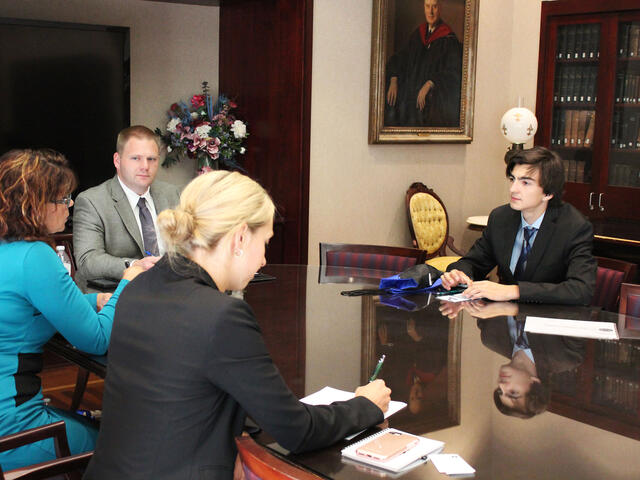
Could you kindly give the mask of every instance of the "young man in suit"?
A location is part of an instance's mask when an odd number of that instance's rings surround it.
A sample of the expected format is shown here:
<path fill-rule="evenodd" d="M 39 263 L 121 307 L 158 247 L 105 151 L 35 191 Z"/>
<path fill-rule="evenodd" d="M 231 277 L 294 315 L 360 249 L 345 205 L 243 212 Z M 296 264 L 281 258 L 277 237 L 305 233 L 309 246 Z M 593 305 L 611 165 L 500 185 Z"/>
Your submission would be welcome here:
<path fill-rule="evenodd" d="M 117 150 L 113 157 L 116 173 L 114 177 L 79 194 L 75 201 L 73 220 L 74 251 L 78 268 L 76 279 L 81 288 L 86 289 L 86 281 L 98 279 L 120 279 L 124 269 L 135 262 L 146 269 L 150 268 L 164 251 L 162 243 L 158 235 L 156 223 L 157 214 L 163 210 L 177 205 L 179 201 L 179 191 L 177 187 L 160 181 L 154 182 L 160 161 L 161 141 L 149 128 L 142 126 L 131 126 L 121 131 L 117 138 Z"/>
<path fill-rule="evenodd" d="M 442 278 L 444 288 L 448 289 L 461 284 L 467 285 L 464 295 L 471 299 L 485 298 L 497 301 L 517 300 L 527 302 L 570 304 L 589 304 L 594 293 L 597 264 L 592 254 L 593 227 L 573 206 L 560 201 L 564 185 L 564 172 L 561 159 L 557 154 L 543 147 L 535 147 L 531 149 L 514 152 L 508 162 L 506 174 L 510 182 L 510 202 L 493 210 L 481 238 L 477 240 L 467 255 L 449 266 Z M 499 283 L 483 280 L 496 265 L 498 270 Z"/>

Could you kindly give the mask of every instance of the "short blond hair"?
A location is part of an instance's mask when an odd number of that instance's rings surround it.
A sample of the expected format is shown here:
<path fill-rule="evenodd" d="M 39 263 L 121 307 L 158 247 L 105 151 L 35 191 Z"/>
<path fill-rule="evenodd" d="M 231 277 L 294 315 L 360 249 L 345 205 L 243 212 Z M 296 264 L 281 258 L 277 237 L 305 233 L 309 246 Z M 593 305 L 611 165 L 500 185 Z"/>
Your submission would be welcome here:
<path fill-rule="evenodd" d="M 275 213 L 275 206 L 269 194 L 256 182 L 248 177 L 237 172 L 221 171 L 213 171 L 197 177 L 186 186 L 180 197 L 180 204 L 174 209 L 165 210 L 158 215 L 159 230 L 169 255 L 178 254 L 189 256 L 196 247 L 207 249 L 213 249 L 223 237 L 246 223 L 252 231 L 272 221 Z"/>
<path fill-rule="evenodd" d="M 142 125 L 135 125 L 126 128 L 120 131 L 117 137 L 116 146 L 116 150 L 119 155 L 122 155 L 126 144 L 133 137 L 140 139 L 151 140 L 155 142 L 158 148 L 159 155 L 162 156 L 166 149 L 160 137 L 147 127 Z"/>

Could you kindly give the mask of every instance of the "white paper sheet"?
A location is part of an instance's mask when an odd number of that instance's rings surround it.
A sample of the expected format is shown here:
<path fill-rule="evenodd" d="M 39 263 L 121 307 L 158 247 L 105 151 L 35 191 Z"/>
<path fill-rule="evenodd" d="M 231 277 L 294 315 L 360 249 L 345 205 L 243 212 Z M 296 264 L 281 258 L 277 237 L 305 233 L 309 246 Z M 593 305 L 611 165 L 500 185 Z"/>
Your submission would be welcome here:
<path fill-rule="evenodd" d="M 328 405 L 337 401 L 345 401 L 349 400 L 355 396 L 354 392 L 344 391 L 327 386 L 322 389 L 299 400 L 309 405 Z M 391 400 L 388 410 L 384 413 L 384 417 L 387 418 L 406 407 L 407 403 Z"/>
<path fill-rule="evenodd" d="M 619 339 L 619 337 L 616 324 L 608 322 L 599 322 L 552 318 L 528 316 L 526 317 L 525 328 L 526 332 L 547 334 L 600 339 Z"/>
<path fill-rule="evenodd" d="M 469 475 L 475 473 L 475 469 L 470 466 L 463 458 L 456 454 L 433 454 L 429 456 L 429 460 L 431 460 L 438 471 L 448 475 Z"/>
<path fill-rule="evenodd" d="M 442 295 L 437 297 L 440 301 L 449 302 L 460 302 L 471 301 L 471 299 L 465 296 L 464 296 L 460 293 L 461 294 L 446 295 Z"/>

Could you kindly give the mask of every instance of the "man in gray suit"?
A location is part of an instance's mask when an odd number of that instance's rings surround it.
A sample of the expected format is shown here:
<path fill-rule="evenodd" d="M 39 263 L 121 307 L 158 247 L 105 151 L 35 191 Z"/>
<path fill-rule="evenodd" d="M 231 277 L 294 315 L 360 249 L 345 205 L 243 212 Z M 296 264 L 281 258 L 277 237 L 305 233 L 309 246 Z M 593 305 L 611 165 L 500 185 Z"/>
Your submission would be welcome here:
<path fill-rule="evenodd" d="M 78 269 L 76 280 L 81 288 L 86 289 L 86 281 L 100 279 L 120 279 L 125 268 L 134 263 L 147 269 L 154 265 L 164 251 L 161 239 L 157 233 L 157 214 L 179 203 L 179 189 L 171 184 L 154 181 L 160 161 L 161 139 L 145 126 L 132 126 L 120 131 L 117 140 L 117 150 L 113 157 L 117 174 L 112 178 L 79 194 L 75 201 L 73 220 L 73 231 L 74 251 Z"/>

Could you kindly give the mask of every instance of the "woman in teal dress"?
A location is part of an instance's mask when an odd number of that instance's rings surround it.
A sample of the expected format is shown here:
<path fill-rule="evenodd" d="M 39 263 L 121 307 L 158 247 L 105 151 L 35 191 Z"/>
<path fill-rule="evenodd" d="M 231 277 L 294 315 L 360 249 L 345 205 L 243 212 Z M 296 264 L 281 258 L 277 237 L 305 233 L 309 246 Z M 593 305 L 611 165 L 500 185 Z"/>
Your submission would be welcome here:
<path fill-rule="evenodd" d="M 73 203 L 70 196 L 77 183 L 66 159 L 60 154 L 51 150 L 12 150 L 0 158 L 0 436 L 47 424 L 61 420 L 65 421 L 71 453 L 79 453 L 93 449 L 98 431 L 81 416 L 46 406 L 43 401 L 40 378 L 43 345 L 58 331 L 78 349 L 94 354 L 104 354 L 109 343 L 116 300 L 125 285 L 141 271 L 141 267 L 131 267 L 124 271 L 122 280 L 113 294 L 82 294 L 57 256 L 48 235 L 63 230 L 69 214 L 68 209 Z M 4 471 L 56 458 L 52 438 L 27 446 L 0 453 L 0 464 Z"/>

